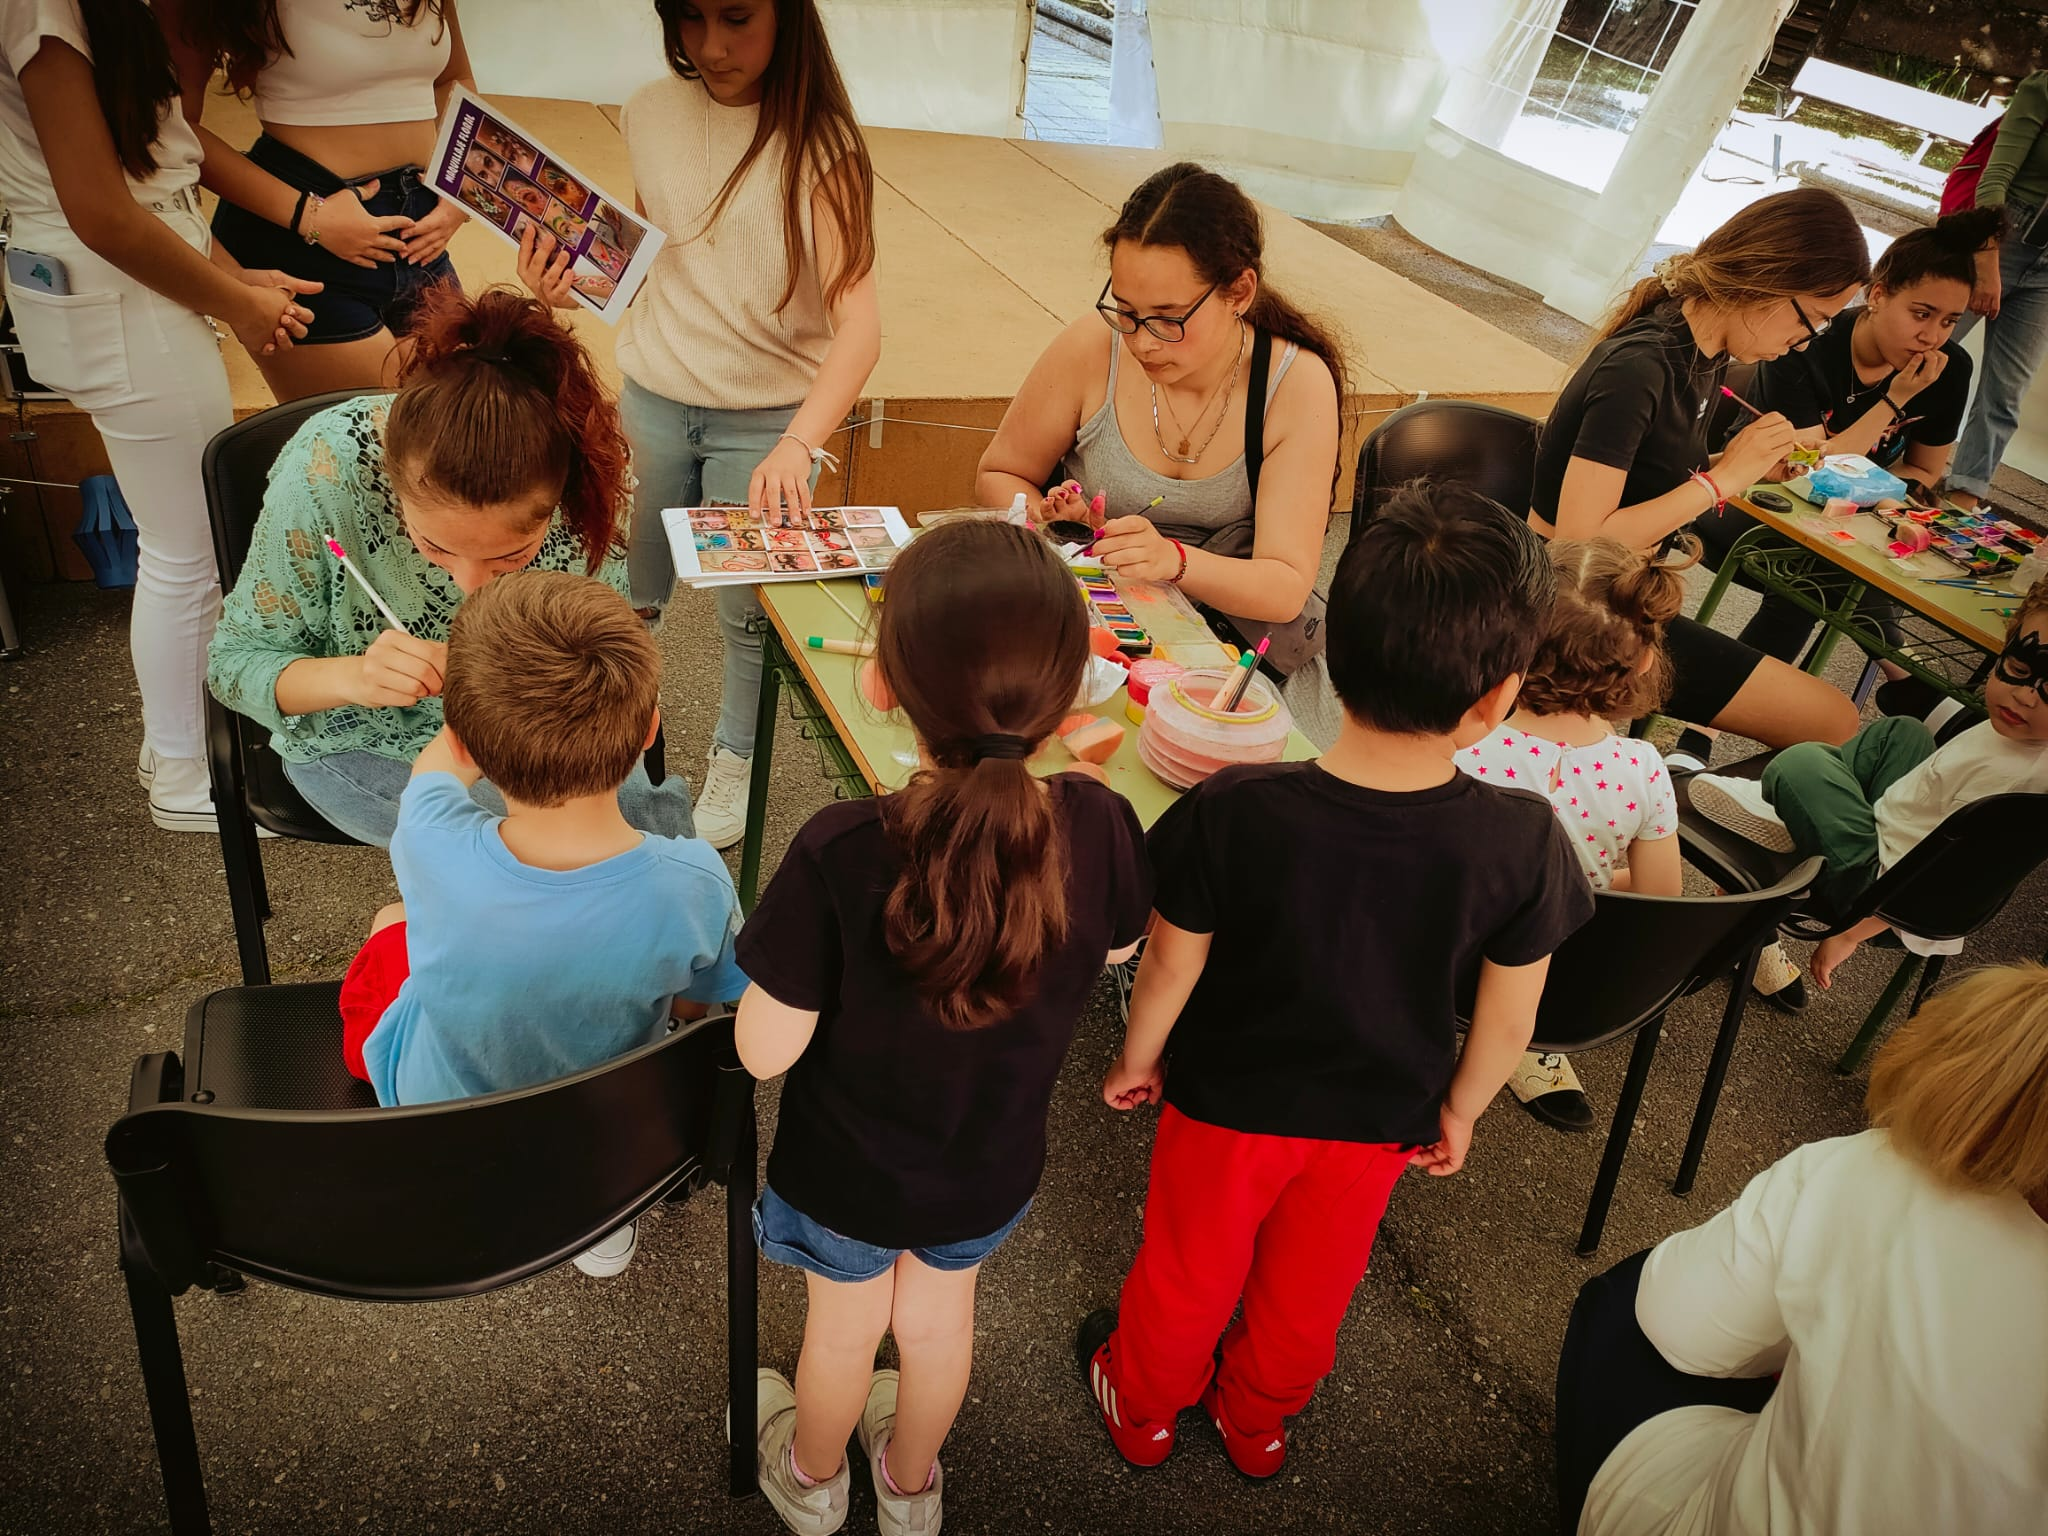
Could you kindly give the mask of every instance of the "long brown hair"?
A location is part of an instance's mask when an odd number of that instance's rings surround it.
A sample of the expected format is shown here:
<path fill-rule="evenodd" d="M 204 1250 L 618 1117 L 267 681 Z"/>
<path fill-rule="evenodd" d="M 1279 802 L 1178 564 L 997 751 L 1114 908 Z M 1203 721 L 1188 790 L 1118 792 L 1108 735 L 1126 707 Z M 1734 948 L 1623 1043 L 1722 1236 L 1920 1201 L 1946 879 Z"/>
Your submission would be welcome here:
<path fill-rule="evenodd" d="M 147 178 L 159 169 L 154 150 L 166 104 L 179 96 L 177 76 L 166 39 L 145 0 L 78 0 L 91 55 L 95 92 L 123 169 L 138 181 Z"/>
<path fill-rule="evenodd" d="M 775 309 L 779 314 L 795 294 L 804 259 L 803 204 L 813 183 L 824 191 L 827 209 L 840 238 L 842 265 L 836 273 L 820 273 L 827 309 L 873 269 L 876 254 L 873 230 L 874 177 L 872 163 L 814 0 L 774 0 L 777 38 L 762 82 L 763 92 L 754 138 L 725 182 L 703 225 L 714 225 L 754 163 L 779 134 L 785 151 L 781 185 L 787 282 Z M 681 30 L 683 9 L 715 0 L 656 0 L 668 64 L 680 78 L 697 81 L 701 74 L 683 47 Z"/>
<path fill-rule="evenodd" d="M 1342 346 L 1330 327 L 1300 310 L 1264 279 L 1263 230 L 1258 206 L 1231 180 L 1191 162 L 1178 162 L 1153 173 L 1134 189 L 1101 239 L 1109 251 L 1126 240 L 1144 246 L 1177 248 L 1185 253 L 1204 282 L 1228 286 L 1249 270 L 1258 280 L 1255 296 L 1244 317 L 1252 326 L 1319 356 L 1333 374 L 1340 410 L 1348 390 Z"/>
<path fill-rule="evenodd" d="M 1657 561 L 1613 538 L 1600 537 L 1582 541 L 1552 540 L 1547 551 L 1556 576 L 1556 593 L 1542 638 L 1526 672 L 1517 704 L 1539 715 L 1582 713 L 1616 719 L 1638 717 L 1655 711 L 1670 693 L 1671 667 L 1663 644 L 1665 627 L 1681 610 L 1686 589 L 1679 573 L 1698 561 L 1696 549 L 1680 563 Z M 1642 662 L 1646 650 L 1653 655 L 1648 666 Z"/>
<path fill-rule="evenodd" d="M 1695 251 L 1669 257 L 1665 276 L 1653 275 L 1639 280 L 1605 319 L 1593 340 L 1596 345 L 1668 299 L 1702 301 L 1727 310 L 1807 295 L 1827 295 L 1869 281 L 1871 267 L 1867 243 L 1855 217 L 1841 197 L 1825 189 L 1804 187 L 1764 196 L 1740 210 L 1702 241 Z"/>
<path fill-rule="evenodd" d="M 932 764 L 882 803 L 883 824 L 904 863 L 884 910 L 889 953 L 911 974 L 921 1001 L 947 1029 L 976 1029 L 1007 1019 L 1036 993 L 1038 969 L 1067 935 L 1066 849 L 1050 798 L 1024 762 L 1025 753 L 1048 738 L 1074 704 L 1088 660 L 1087 620 L 1078 585 L 1048 543 L 1033 531 L 1000 522 L 970 521 L 939 526 L 920 537 L 894 562 L 876 636 L 877 658 L 883 681 L 910 720 Z"/>
<path fill-rule="evenodd" d="M 280 56 L 295 56 L 283 30 L 278 0 L 183 0 L 184 21 L 180 30 L 187 40 L 205 49 L 214 66 L 224 75 L 227 92 L 246 96 L 252 91 L 257 76 Z M 398 25 L 416 26 L 423 16 L 433 18 L 438 29 L 445 27 L 444 0 L 395 0 Z"/>
<path fill-rule="evenodd" d="M 627 493 L 628 456 L 617 408 L 582 344 L 539 299 L 502 285 L 467 297 L 453 283 L 433 286 L 419 302 L 384 434 L 385 459 L 394 475 L 451 500 L 474 506 L 500 505 L 558 486 L 562 520 L 583 542 L 589 571 L 595 575 L 608 555 L 623 549 L 622 513 Z"/>

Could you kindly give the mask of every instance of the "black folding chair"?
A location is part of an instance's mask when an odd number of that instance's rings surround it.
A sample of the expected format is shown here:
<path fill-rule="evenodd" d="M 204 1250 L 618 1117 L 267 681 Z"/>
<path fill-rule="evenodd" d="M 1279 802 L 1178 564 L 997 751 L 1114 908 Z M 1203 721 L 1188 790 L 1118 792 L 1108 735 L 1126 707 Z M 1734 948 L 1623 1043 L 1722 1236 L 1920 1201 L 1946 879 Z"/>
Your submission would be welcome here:
<path fill-rule="evenodd" d="M 198 1001 L 188 1015 L 184 1052 L 144 1055 L 134 1069 L 129 1108 L 104 1143 L 119 1195 L 120 1251 L 173 1533 L 186 1536 L 211 1530 L 172 1300 L 190 1288 L 236 1289 L 242 1274 L 321 1295 L 361 1301 L 419 1301 L 474 1296 L 517 1283 L 569 1259 L 663 1199 L 680 1199 L 710 1179 L 727 1187 L 728 1389 L 731 1418 L 730 1491 L 745 1497 L 755 1481 L 756 1259 L 750 1224 L 756 1160 L 753 1078 L 737 1063 L 730 1017 L 702 1021 L 604 1066 L 550 1084 L 474 1099 L 387 1110 L 341 1066 L 337 983 L 226 989 Z"/>
<path fill-rule="evenodd" d="M 1768 888 L 1715 897 L 1661 897 L 1609 891 L 1596 894 L 1595 915 L 1554 953 L 1539 1005 L 1532 1050 L 1575 1054 L 1633 1036 L 1634 1042 L 1576 1251 L 1590 1256 L 1598 1247 L 1667 1010 L 1679 999 L 1733 973 L 1721 1031 L 1731 1049 L 1734 1027 L 1747 1003 L 1758 954 L 1774 928 L 1819 871 L 1820 861 L 1811 859 Z M 1707 1136 L 1713 1110 L 1704 1093 L 1688 1145 L 1689 1157 Z M 1718 1042 L 1708 1080 L 1716 1090 L 1727 1061 Z"/>
<path fill-rule="evenodd" d="M 1516 412 L 1479 402 L 1432 398 L 1398 409 L 1369 434 L 1362 445 L 1355 482 L 1349 539 L 1354 540 L 1395 490 L 1424 474 L 1463 482 L 1518 514 L 1529 510 L 1540 422 Z"/>
<path fill-rule="evenodd" d="M 206 699 L 207 740 L 211 782 L 234 929 L 245 986 L 263 986 L 271 980 L 264 925 L 271 912 L 257 827 L 282 837 L 352 846 L 357 841 L 330 824 L 292 786 L 262 724 L 227 709 L 209 693 Z M 233 589 L 245 562 L 276 458 L 290 438 L 317 412 L 373 391 L 344 390 L 308 397 L 262 411 L 219 432 L 204 449 L 201 470 L 222 591 Z M 644 757 L 651 781 L 661 783 L 665 772 L 665 745 L 659 732 Z"/>
<path fill-rule="evenodd" d="M 1824 939 L 1875 915 L 1896 929 L 1930 940 L 1965 940 L 1996 918 L 2019 885 L 2048 858 L 2048 794 L 2005 794 L 1962 805 L 1842 913 L 1833 917 L 1796 906 L 1782 926 L 1787 936 L 1810 941 Z M 1689 775 L 1678 775 L 1673 782 L 1680 805 L 1680 834 L 1685 859 L 1725 889 L 1751 889 L 1776 880 L 1797 856 L 1769 851 L 1705 818 L 1690 805 Z M 1919 978 L 1907 1015 L 1911 1018 L 1939 977 L 1945 956 L 1922 957 L 1907 950 L 1835 1068 L 1842 1076 L 1856 1072 L 1909 986 Z M 1716 774 L 1759 778 L 1774 754 L 1758 754 Z"/>

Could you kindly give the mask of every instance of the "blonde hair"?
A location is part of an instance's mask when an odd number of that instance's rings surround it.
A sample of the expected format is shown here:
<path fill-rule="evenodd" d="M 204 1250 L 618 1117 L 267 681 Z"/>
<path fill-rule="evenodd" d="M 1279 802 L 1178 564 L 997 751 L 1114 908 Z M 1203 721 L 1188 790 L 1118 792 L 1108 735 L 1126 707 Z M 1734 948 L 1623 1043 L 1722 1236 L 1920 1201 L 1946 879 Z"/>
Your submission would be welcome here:
<path fill-rule="evenodd" d="M 1889 1129 L 1896 1147 L 1945 1181 L 1982 1193 L 2013 1193 L 2037 1202 L 2048 1195 L 2048 967 L 2032 962 L 1979 970 L 1938 994 L 1883 1047 L 1875 1061 L 1866 1103 L 1874 1124 Z"/>
<path fill-rule="evenodd" d="M 1582 714 L 1631 719 L 1657 709 L 1669 691 L 1672 670 L 1663 649 L 1664 628 L 1681 610 L 1685 587 L 1679 573 L 1698 561 L 1697 548 L 1687 548 L 1682 561 L 1655 560 L 1613 538 L 1551 541 L 1548 555 L 1556 574 L 1556 596 L 1518 698 L 1519 705 L 1538 715 Z M 1641 663 L 1645 650 L 1655 652 L 1647 668 Z"/>
<path fill-rule="evenodd" d="M 509 798 L 541 807 L 616 789 L 629 777 L 649 735 L 658 702 L 660 655 L 645 626 L 618 592 L 600 581 L 571 573 L 523 570 L 498 577 L 464 599 L 450 627 L 443 697 L 445 722 L 488 779 Z"/>

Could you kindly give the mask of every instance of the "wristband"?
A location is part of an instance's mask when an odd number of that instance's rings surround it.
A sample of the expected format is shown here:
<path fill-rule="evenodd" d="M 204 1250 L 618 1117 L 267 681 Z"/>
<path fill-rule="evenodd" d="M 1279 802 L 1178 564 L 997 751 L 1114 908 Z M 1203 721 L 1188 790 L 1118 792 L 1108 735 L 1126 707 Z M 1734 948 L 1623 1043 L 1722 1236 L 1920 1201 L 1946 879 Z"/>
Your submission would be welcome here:
<path fill-rule="evenodd" d="M 1905 419 L 1905 411 L 1892 400 L 1887 392 L 1881 399 L 1891 412 L 1895 423 Z"/>
<path fill-rule="evenodd" d="M 317 219 L 326 199 L 318 194 L 304 194 L 307 211 L 306 215 L 307 227 L 302 233 L 302 237 L 306 244 L 318 247 L 321 243 L 321 238 L 317 223 Z"/>
<path fill-rule="evenodd" d="M 1173 545 L 1178 555 L 1178 567 L 1175 573 L 1168 579 L 1171 584 L 1179 585 L 1186 572 L 1188 563 L 1188 553 L 1181 541 L 1169 537 L 1167 541 Z"/>
<path fill-rule="evenodd" d="M 828 464 L 836 471 L 839 467 L 839 461 L 836 456 L 821 447 L 813 447 L 791 432 L 784 432 L 778 435 L 778 442 L 785 439 L 796 442 L 807 452 L 813 465 Z"/>
<path fill-rule="evenodd" d="M 307 206 L 310 193 L 302 189 L 298 195 L 289 223 L 287 227 L 295 235 L 300 234 L 300 224 Z"/>
<path fill-rule="evenodd" d="M 1690 479 L 1701 484 L 1708 489 L 1712 500 L 1712 510 L 1718 513 L 1725 509 L 1725 500 L 1713 479 L 1703 471 L 1695 471 L 1690 475 Z"/>

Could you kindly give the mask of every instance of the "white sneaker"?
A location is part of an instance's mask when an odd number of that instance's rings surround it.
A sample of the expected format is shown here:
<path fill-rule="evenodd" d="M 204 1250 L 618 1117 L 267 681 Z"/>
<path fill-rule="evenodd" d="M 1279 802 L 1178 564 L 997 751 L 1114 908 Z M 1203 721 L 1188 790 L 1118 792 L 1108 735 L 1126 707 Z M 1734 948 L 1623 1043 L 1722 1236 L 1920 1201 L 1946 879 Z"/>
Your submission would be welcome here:
<path fill-rule="evenodd" d="M 156 767 L 157 757 L 145 740 L 139 748 L 136 773 L 138 782 L 145 791 L 151 789 Z"/>
<path fill-rule="evenodd" d="M 630 1222 L 574 1258 L 572 1262 L 579 1271 L 592 1277 L 603 1278 L 618 1274 L 629 1264 L 637 1248 L 637 1225 Z"/>
<path fill-rule="evenodd" d="M 845 1523 L 850 1505 L 850 1466 L 843 1457 L 839 1468 L 831 1478 L 807 1487 L 796 1479 L 792 1454 L 796 1417 L 795 1395 L 789 1382 L 773 1369 L 761 1368 L 757 1373 L 757 1474 L 760 1490 L 788 1528 L 800 1536 L 831 1536 Z"/>
<path fill-rule="evenodd" d="M 1773 852 L 1790 853 L 1795 848 L 1790 832 L 1774 810 L 1758 780 L 1710 774 L 1694 775 L 1690 787 L 1691 806 L 1709 821 Z"/>
<path fill-rule="evenodd" d="M 896 1370 L 877 1370 L 872 1377 L 870 1389 L 857 1430 L 859 1441 L 868 1459 L 877 1503 L 878 1528 L 882 1536 L 937 1536 L 942 1524 L 942 1469 L 935 1458 L 925 1489 L 913 1494 L 900 1494 L 891 1490 L 884 1470 L 884 1458 L 892 1434 L 900 1377 Z"/>
<path fill-rule="evenodd" d="M 158 827 L 169 831 L 217 834 L 218 828 L 212 801 L 208 765 L 204 759 L 171 759 L 148 754 L 150 778 L 147 784 L 151 817 Z M 141 777 L 142 764 L 139 760 L 137 777 Z"/>
<path fill-rule="evenodd" d="M 744 835 L 750 784 L 751 761 L 714 744 L 707 761 L 707 773 L 702 787 L 695 800 L 693 811 L 697 835 L 716 849 L 724 850 L 739 842 Z"/>

